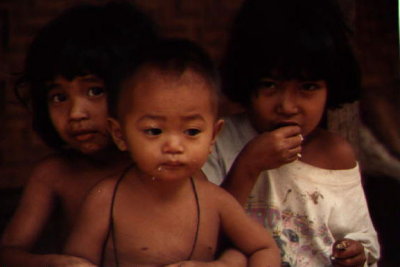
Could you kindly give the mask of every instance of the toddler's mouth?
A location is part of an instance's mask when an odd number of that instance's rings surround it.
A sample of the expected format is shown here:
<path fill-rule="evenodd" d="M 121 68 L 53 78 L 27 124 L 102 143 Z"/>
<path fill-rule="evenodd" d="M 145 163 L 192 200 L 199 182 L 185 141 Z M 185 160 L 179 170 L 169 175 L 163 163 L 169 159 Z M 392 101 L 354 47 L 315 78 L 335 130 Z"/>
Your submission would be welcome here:
<path fill-rule="evenodd" d="M 170 162 L 166 162 L 160 165 L 159 169 L 161 170 L 165 170 L 172 169 L 170 170 L 177 169 L 181 168 L 186 165 L 182 162 L 178 161 L 168 161 Z"/>
<path fill-rule="evenodd" d="M 181 162 L 177 161 L 173 161 L 169 162 L 166 162 L 162 165 L 165 166 L 180 166 L 185 165 Z"/>

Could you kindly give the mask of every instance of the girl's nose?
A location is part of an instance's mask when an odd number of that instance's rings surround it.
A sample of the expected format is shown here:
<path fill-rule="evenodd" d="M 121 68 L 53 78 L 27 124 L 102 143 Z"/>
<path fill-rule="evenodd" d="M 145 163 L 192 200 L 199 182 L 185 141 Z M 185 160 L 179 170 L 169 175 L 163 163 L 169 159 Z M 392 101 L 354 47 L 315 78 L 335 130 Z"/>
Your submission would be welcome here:
<path fill-rule="evenodd" d="M 163 145 L 163 149 L 162 147 L 163 153 L 174 154 L 180 154 L 184 151 L 184 147 L 182 143 L 181 138 L 178 136 L 174 135 L 168 137 Z"/>
<path fill-rule="evenodd" d="M 88 118 L 89 116 L 88 110 L 86 104 L 81 100 L 73 100 L 72 102 L 71 100 L 71 105 L 70 109 L 69 116 L 71 120 L 83 120 Z"/>
<path fill-rule="evenodd" d="M 298 113 L 299 109 L 296 92 L 292 92 L 289 90 L 284 90 L 281 94 L 278 105 L 278 111 L 280 114 L 287 115 L 294 115 Z"/>

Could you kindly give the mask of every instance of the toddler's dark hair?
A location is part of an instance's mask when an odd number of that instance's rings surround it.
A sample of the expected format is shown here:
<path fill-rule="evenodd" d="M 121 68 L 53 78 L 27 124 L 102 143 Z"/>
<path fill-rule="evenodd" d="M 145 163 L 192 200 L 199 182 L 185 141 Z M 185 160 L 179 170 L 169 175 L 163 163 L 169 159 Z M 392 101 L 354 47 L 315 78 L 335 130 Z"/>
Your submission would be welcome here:
<path fill-rule="evenodd" d="M 49 116 L 48 107 L 48 83 L 58 76 L 71 80 L 79 76 L 88 75 L 94 75 L 104 80 L 114 66 L 120 62 L 122 58 L 143 46 L 154 41 L 157 37 L 156 29 L 149 17 L 128 2 L 118 1 L 120 2 L 110 2 L 102 6 L 90 5 L 81 5 L 69 9 L 46 25 L 38 34 L 32 42 L 27 54 L 24 71 L 15 86 L 16 95 L 24 104 L 30 107 L 33 114 L 33 128 L 47 145 L 56 149 L 62 149 L 65 143 L 56 131 Z"/>
<path fill-rule="evenodd" d="M 117 113 L 119 96 L 126 81 L 133 77 L 142 67 L 147 66 L 153 67 L 162 71 L 175 74 L 179 77 L 188 69 L 193 70 L 208 82 L 212 88 L 213 99 L 215 106 L 215 111 L 217 111 L 219 82 L 219 77 L 213 62 L 206 52 L 198 45 L 186 39 L 171 38 L 161 40 L 153 45 L 147 47 L 141 54 L 141 58 L 135 57 L 127 60 L 124 64 L 120 64 L 120 68 L 115 68 L 113 77 L 108 82 L 108 87 L 112 88 L 111 92 L 108 97 L 109 104 L 108 104 L 110 115 L 114 117 L 118 117 Z"/>
<path fill-rule="evenodd" d="M 353 53 L 349 38 L 350 31 L 345 22 L 338 4 L 330 0 L 247 0 L 243 4 L 234 22 L 231 37 L 222 65 L 223 92 L 228 98 L 245 106 L 249 106 L 251 97 L 256 91 L 260 78 L 269 77 L 280 79 L 325 80 L 328 86 L 327 108 L 336 108 L 345 103 L 352 102 L 359 98 L 360 88 L 360 76 L 359 67 Z"/>

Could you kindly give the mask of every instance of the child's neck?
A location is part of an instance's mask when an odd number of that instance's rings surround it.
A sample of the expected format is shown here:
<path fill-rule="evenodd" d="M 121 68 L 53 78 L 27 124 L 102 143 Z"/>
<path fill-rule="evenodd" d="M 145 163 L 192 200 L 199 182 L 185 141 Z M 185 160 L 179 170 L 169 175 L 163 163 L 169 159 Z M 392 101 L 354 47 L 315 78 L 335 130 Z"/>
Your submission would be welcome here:
<path fill-rule="evenodd" d="M 308 146 L 319 137 L 320 134 L 322 129 L 318 127 L 316 128 L 306 136 L 303 137 L 304 139 L 302 143 L 302 146 L 303 148 Z"/>
<path fill-rule="evenodd" d="M 119 159 L 124 159 L 122 158 L 127 157 L 127 153 L 124 153 L 119 150 L 115 147 L 113 146 L 111 146 L 94 154 L 89 155 L 89 157 L 92 161 L 97 162 L 104 164 L 106 164 L 109 162 L 113 162 Z"/>
<path fill-rule="evenodd" d="M 302 153 L 301 151 L 302 156 L 301 161 L 314 166 L 321 168 L 327 169 L 331 169 L 332 158 L 329 155 L 329 143 L 326 139 L 326 130 L 319 128 L 317 128 L 310 133 L 310 134 L 305 137 L 302 146 Z M 325 149 L 321 149 L 322 146 Z"/>
<path fill-rule="evenodd" d="M 130 162 L 128 154 L 120 151 L 114 147 L 110 147 L 108 148 L 93 154 L 87 155 L 88 154 L 83 154 L 77 151 L 69 151 L 68 154 L 70 155 L 69 158 L 79 164 L 79 162 L 84 163 L 91 166 L 99 169 L 103 169 L 112 168 L 115 166 L 122 165 L 127 166 Z"/>
<path fill-rule="evenodd" d="M 136 186 L 140 187 L 154 196 L 154 198 L 158 198 L 163 200 L 172 199 L 181 195 L 181 193 L 187 192 L 187 189 L 191 186 L 190 177 L 180 179 L 168 180 L 164 180 L 159 178 L 155 178 L 146 174 L 142 172 L 137 168 L 135 166 L 132 178 L 132 183 Z"/>

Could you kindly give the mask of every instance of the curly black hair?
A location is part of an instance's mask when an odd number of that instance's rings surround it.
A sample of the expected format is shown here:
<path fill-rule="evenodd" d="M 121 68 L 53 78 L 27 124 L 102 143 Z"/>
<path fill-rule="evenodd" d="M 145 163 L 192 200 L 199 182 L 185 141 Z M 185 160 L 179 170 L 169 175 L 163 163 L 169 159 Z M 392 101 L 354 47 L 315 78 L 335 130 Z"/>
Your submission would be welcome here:
<path fill-rule="evenodd" d="M 343 104 L 357 100 L 360 93 L 360 74 L 359 67 L 350 42 L 350 30 L 345 21 L 339 5 L 332 0 L 246 0 L 243 4 L 234 21 L 230 40 L 221 67 L 224 94 L 233 101 L 240 103 L 245 107 L 249 105 L 251 97 L 256 91 L 260 79 L 268 76 L 280 79 L 303 79 L 308 80 L 321 79 L 327 81 L 328 91 L 327 108 L 337 108 Z"/>
<path fill-rule="evenodd" d="M 79 76 L 91 74 L 104 80 L 113 68 L 117 64 L 125 57 L 133 54 L 141 48 L 158 39 L 157 30 L 151 19 L 140 10 L 128 2 L 118 1 L 100 5 L 81 5 L 70 8 L 44 26 L 34 39 L 28 50 L 25 62 L 25 68 L 15 85 L 15 92 L 20 101 L 31 109 L 33 116 L 33 128 L 47 145 L 55 149 L 62 149 L 65 143 L 55 129 L 49 115 L 48 108 L 48 83 L 58 76 L 71 80 Z"/>

